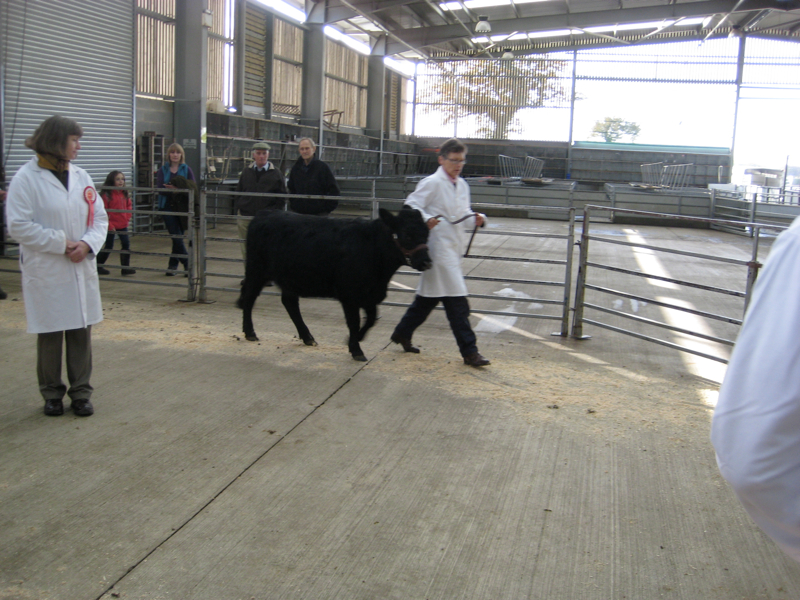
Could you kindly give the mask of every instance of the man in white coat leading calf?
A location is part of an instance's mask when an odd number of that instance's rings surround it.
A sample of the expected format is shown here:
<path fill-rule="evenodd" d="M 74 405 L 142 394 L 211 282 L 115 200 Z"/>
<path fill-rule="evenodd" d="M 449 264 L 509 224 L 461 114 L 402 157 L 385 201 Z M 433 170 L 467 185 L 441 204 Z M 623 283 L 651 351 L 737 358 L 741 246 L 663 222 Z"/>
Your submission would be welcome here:
<path fill-rule="evenodd" d="M 94 411 L 90 398 L 93 390 L 90 381 L 92 366 L 91 343 L 91 326 L 103 320 L 95 255 L 102 249 L 106 239 L 108 219 L 89 174 L 71 163 L 77 156 L 83 131 L 78 123 L 68 118 L 54 116 L 42 122 L 26 143 L 37 155 L 20 168 L 11 181 L 6 205 L 7 221 L 10 234 L 19 243 L 23 293 L 28 332 L 37 334 L 37 373 L 40 391 L 45 401 L 44 413 L 50 417 L 64 414 L 63 396 L 70 395 L 72 412 L 78 416 L 90 416 Z M 62 346 L 66 340 L 66 361 L 69 390 L 61 379 Z"/>
<path fill-rule="evenodd" d="M 798 337 L 800 324 L 800 217 L 775 242 L 757 282 L 723 382 L 712 422 L 711 438 L 721 473 L 729 482 L 753 520 L 791 557 L 800 563 L 800 343 Z"/>
<path fill-rule="evenodd" d="M 468 294 L 461 266 L 467 243 L 464 223 L 474 227 L 484 225 L 484 216 L 478 213 L 472 213 L 469 186 L 460 176 L 466 161 L 467 147 L 461 142 L 454 138 L 443 143 L 439 150 L 438 162 L 440 166 L 434 174 L 421 180 L 414 191 L 406 200 L 406 205 L 420 211 L 430 230 L 428 245 L 433 264 L 432 268 L 422 272 L 415 299 L 391 335 L 392 341 L 401 345 L 405 352 L 420 353 L 419 349 L 411 344 L 412 334 L 425 320 L 438 303 L 442 302 L 449 322 L 465 364 L 475 367 L 487 366 L 491 362 L 479 353 L 476 343 L 476 336 L 469 323 L 470 308 L 467 299 Z M 465 222 L 460 221 L 469 215 Z"/>

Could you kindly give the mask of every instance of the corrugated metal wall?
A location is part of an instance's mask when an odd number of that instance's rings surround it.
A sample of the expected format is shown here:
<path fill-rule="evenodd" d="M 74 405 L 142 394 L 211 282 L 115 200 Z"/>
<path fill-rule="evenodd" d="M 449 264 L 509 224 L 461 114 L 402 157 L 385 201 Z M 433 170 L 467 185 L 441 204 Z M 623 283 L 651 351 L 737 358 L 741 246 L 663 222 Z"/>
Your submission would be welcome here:
<path fill-rule="evenodd" d="M 97 183 L 102 183 L 109 170 L 120 169 L 131 181 L 133 154 L 134 75 L 134 5 L 133 0 L 53 0 L 46 2 L 1 0 L 0 15 L 4 28 L 5 98 L 3 121 L 5 133 L 3 155 L 9 177 L 34 155 L 23 142 L 45 118 L 57 114 L 76 119 L 84 128 L 82 147 L 76 164 L 86 169 Z"/>

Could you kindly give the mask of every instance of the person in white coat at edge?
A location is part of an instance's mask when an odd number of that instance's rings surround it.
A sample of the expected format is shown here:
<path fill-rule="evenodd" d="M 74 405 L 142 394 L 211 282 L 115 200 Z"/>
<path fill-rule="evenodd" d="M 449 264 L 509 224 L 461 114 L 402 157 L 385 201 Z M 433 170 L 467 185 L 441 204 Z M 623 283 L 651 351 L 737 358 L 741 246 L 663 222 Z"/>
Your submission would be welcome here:
<path fill-rule="evenodd" d="M 443 143 L 439 150 L 438 162 L 440 166 L 434 174 L 421 180 L 414 191 L 407 198 L 405 204 L 420 211 L 430 230 L 428 244 L 433 266 L 422 273 L 415 298 L 391 336 L 391 341 L 401 345 L 405 352 L 420 353 L 419 349 L 411 344 L 412 335 L 441 301 L 465 364 L 475 367 L 487 366 L 491 362 L 479 353 L 476 343 L 476 336 L 469 323 L 470 310 L 467 298 L 468 293 L 461 267 L 463 255 L 467 249 L 465 225 L 461 223 L 452 224 L 465 216 L 472 214 L 469 185 L 460 176 L 466 161 L 467 147 L 460 141 L 454 138 Z M 475 216 L 465 220 L 466 226 L 474 227 L 476 218 L 478 226 L 482 226 L 485 220 L 483 215 L 475 212 Z"/>
<path fill-rule="evenodd" d="M 45 120 L 24 143 L 38 154 L 16 172 L 11 182 L 6 205 L 9 234 L 19 243 L 23 293 L 28 332 L 37 334 L 37 372 L 40 391 L 45 401 L 44 415 L 56 416 L 64 414 L 63 396 L 70 395 L 72 412 L 78 416 L 90 416 L 95 412 L 90 399 L 93 389 L 90 382 L 92 368 L 91 327 L 103 319 L 95 255 L 102 249 L 107 233 L 108 217 L 88 173 L 71 162 L 77 157 L 83 130 L 74 120 L 56 115 Z M 66 361 L 69 390 L 61 379 L 63 340 L 66 340 Z"/>
<path fill-rule="evenodd" d="M 768 535 L 793 559 L 800 562 L 800 344 L 798 337 L 800 324 L 800 217 L 775 242 L 756 284 L 722 384 L 712 422 L 711 437 L 721 474 L 729 482 L 752 519 Z"/>

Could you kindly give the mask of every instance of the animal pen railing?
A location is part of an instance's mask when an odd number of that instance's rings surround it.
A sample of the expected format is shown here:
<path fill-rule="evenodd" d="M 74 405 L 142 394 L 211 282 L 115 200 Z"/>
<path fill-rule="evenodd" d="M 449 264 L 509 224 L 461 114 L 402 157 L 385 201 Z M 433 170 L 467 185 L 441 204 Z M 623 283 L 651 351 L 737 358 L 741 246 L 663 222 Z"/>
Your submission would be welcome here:
<path fill-rule="evenodd" d="M 725 346 L 733 346 L 735 341 L 693 329 L 674 325 L 628 313 L 585 300 L 587 290 L 597 291 L 598 296 L 621 298 L 648 304 L 680 314 L 698 316 L 713 322 L 740 326 L 760 267 L 758 250 L 761 229 L 785 229 L 771 225 L 747 223 L 754 231 L 750 260 L 713 256 L 709 254 L 649 245 L 635 241 L 605 238 L 591 232 L 590 221 L 592 211 L 608 211 L 630 215 L 657 216 L 658 213 L 588 205 L 584 208 L 583 229 L 580 241 L 580 254 L 573 315 L 572 338 L 587 339 L 582 332 L 585 323 L 727 364 L 727 359 L 693 348 L 627 329 L 621 326 L 586 318 L 584 314 L 588 309 L 640 324 L 668 330 L 690 339 L 708 341 Z M 593 261 L 590 247 L 596 244 L 609 244 L 629 247 L 650 257 L 646 261 L 658 271 L 659 262 L 651 259 L 657 254 L 681 257 L 681 261 L 695 260 L 699 263 L 714 264 L 716 273 L 722 264 L 745 268 L 744 290 L 738 291 L 708 284 L 676 279 L 668 276 L 663 272 L 647 272 Z M 714 294 L 716 298 L 727 296 L 743 299 L 738 308 L 742 317 L 726 316 L 693 307 L 699 301 L 718 307 L 720 303 L 705 296 L 692 298 L 677 291 L 672 295 L 679 297 L 667 301 L 588 282 L 589 267 L 593 270 L 606 271 L 649 280 L 656 286 L 678 289 L 698 290 Z M 672 217 L 690 222 L 721 225 L 732 223 L 727 221 L 694 217 Z M 702 270 L 705 276 L 710 277 L 710 270 Z"/>
<path fill-rule="evenodd" d="M 721 362 L 727 359 L 609 323 L 585 317 L 587 310 L 606 314 L 615 319 L 668 330 L 681 336 L 731 347 L 737 329 L 726 338 L 620 311 L 587 298 L 587 292 L 649 305 L 738 328 L 758 272 L 758 248 L 761 230 L 778 230 L 786 228 L 769 224 L 693 217 L 670 217 L 711 226 L 744 225 L 754 232 L 749 260 L 709 256 L 707 252 L 700 253 L 605 237 L 591 231 L 592 214 L 601 211 L 618 214 L 658 217 L 660 213 L 589 205 L 584 209 L 571 332 L 569 322 L 573 256 L 575 209 L 554 207 L 547 210 L 567 212 L 568 220 L 566 233 L 561 235 L 489 229 L 477 231 L 480 240 L 464 261 L 468 271 L 485 262 L 518 263 L 524 268 L 530 265 L 549 265 L 557 272 L 563 269 L 563 276 L 546 280 L 467 274 L 466 280 L 560 288 L 560 298 L 515 297 L 513 301 L 531 305 L 539 304 L 559 307 L 558 315 L 484 308 L 487 301 L 501 301 L 509 298 L 476 293 L 469 296 L 482 305 L 473 309 L 476 314 L 558 320 L 561 326 L 558 335 L 584 339 L 584 323 Z M 185 301 L 209 302 L 209 291 L 239 292 L 238 280 L 243 276 L 243 261 L 235 247 L 242 242 L 233 231 L 233 236 L 210 236 L 208 224 L 236 223 L 235 215 L 206 214 L 207 199 L 202 197 L 196 211 L 192 196 L 190 191 L 189 211 L 183 213 L 134 208 L 134 214 L 186 216 L 189 226 L 182 238 L 190 243 L 188 255 L 176 255 L 166 252 L 173 236 L 167 233 L 132 232 L 130 236 L 143 242 L 131 244 L 131 267 L 150 275 L 165 273 L 164 265 L 152 266 L 171 257 L 188 259 L 187 277 L 185 281 L 175 278 L 168 280 L 107 276 L 101 279 L 143 285 L 157 285 L 186 290 Z M 712 269 L 697 267 L 703 277 L 712 278 L 722 269 L 746 269 L 743 290 L 739 291 L 716 285 L 678 280 L 662 273 L 631 269 L 624 265 L 602 264 L 597 245 L 628 246 L 632 251 L 675 256 L 681 260 L 713 265 Z M 553 259 L 525 256 L 505 256 L 485 251 L 499 237 L 506 240 L 548 238 L 563 242 L 563 248 Z M 658 285 L 680 286 L 704 295 L 690 298 L 691 302 L 671 302 L 620 289 L 622 277 L 644 278 Z M 376 216 L 380 205 L 394 211 L 402 206 L 403 200 L 338 197 L 341 213 L 353 208 L 358 216 Z M 742 300 L 735 307 L 738 316 L 723 316 L 705 308 L 693 308 L 692 304 L 719 305 L 725 297 Z M 15 241 L 4 244 L 0 271 L 18 273 L 18 269 L 2 268 L 15 259 Z M 589 274 L 598 272 L 614 274 L 613 288 L 596 282 Z M 391 293 L 412 294 L 416 286 L 395 286 L 388 288 Z M 137 195 L 171 192 L 149 188 L 129 188 Z M 403 267 L 396 275 L 396 280 L 420 275 L 415 271 Z M 220 280 L 237 280 L 234 286 L 212 284 Z M 473 204 L 474 210 L 489 209 L 491 204 Z M 409 304 L 388 299 L 389 306 L 405 306 Z M 725 274 L 726 282 L 736 277 L 736 272 Z M 109 260 L 105 266 L 111 269 L 119 268 Z M 236 192 L 215 192 L 235 196 Z M 265 289 L 264 294 L 278 294 Z"/>
<path fill-rule="evenodd" d="M 511 180 L 534 179 L 540 177 L 544 166 L 544 161 L 535 157 L 527 156 L 523 159 L 504 155 L 498 155 L 498 161 L 502 178 Z"/>
<path fill-rule="evenodd" d="M 498 236 L 561 240 L 564 245 L 562 259 L 533 258 L 470 253 L 465 259 L 472 265 L 476 261 L 512 262 L 530 265 L 552 265 L 555 270 L 564 269 L 559 279 L 545 280 L 466 275 L 467 280 L 557 288 L 563 290 L 559 298 L 514 297 L 514 301 L 533 306 L 537 304 L 558 306 L 558 314 L 543 314 L 536 312 L 510 312 L 477 307 L 472 309 L 472 313 L 501 316 L 556 320 L 560 322 L 559 330 L 555 335 L 567 336 L 569 332 L 569 305 L 571 293 L 571 279 L 574 236 L 575 210 L 571 208 L 552 208 L 567 215 L 568 225 L 567 234 L 550 234 L 492 230 L 486 229 L 479 230 L 474 234 L 483 238 Z M 201 213 L 199 220 L 198 274 L 197 301 L 208 302 L 208 291 L 239 292 L 239 286 L 231 287 L 211 284 L 209 279 L 241 279 L 243 266 L 235 273 L 221 271 L 208 265 L 243 264 L 243 258 L 220 255 L 221 245 L 242 244 L 240 237 L 212 236 L 208 234 L 208 223 L 235 224 L 238 219 L 251 219 L 231 215 L 209 214 Z M 340 217 L 349 209 L 353 214 L 348 216 L 377 218 L 379 207 L 397 211 L 403 204 L 403 200 L 354 197 L 336 197 L 340 204 L 335 214 Z M 469 294 L 470 299 L 485 301 L 506 301 L 507 297 L 484 294 Z M 395 279 L 419 277 L 419 273 L 404 266 L 395 275 Z M 417 285 L 402 287 L 395 285 L 389 287 L 389 292 L 403 294 L 413 294 Z M 259 195 L 250 193 L 221 191 L 214 191 L 215 195 L 233 197 Z M 411 303 L 388 300 L 382 304 L 389 306 L 407 306 Z M 489 208 L 489 205 L 473 204 L 473 209 Z M 262 293 L 276 295 L 280 292 L 266 290 Z M 300 196 L 304 198 L 324 198 L 320 196 Z M 286 204 L 294 196 L 286 196 Z M 473 247 L 479 247 L 480 243 L 476 241 Z"/>
<path fill-rule="evenodd" d="M 649 163 L 640 165 L 643 183 L 649 186 L 676 189 L 686 187 L 689 168 L 693 166 L 693 163 L 681 164 L 667 164 L 660 162 L 656 163 Z"/>
<path fill-rule="evenodd" d="M 130 252 L 115 248 L 109 251 L 110 256 L 125 254 L 130 255 L 131 267 L 144 273 L 164 273 L 167 269 L 163 266 L 153 266 L 155 260 L 161 258 L 166 262 L 171 258 L 188 260 L 186 272 L 177 272 L 172 275 L 186 276 L 186 282 L 182 277 L 168 281 L 124 278 L 111 275 L 102 279 L 145 285 L 151 285 L 185 289 L 186 293 L 184 301 L 193 302 L 196 298 L 197 269 L 195 252 L 189 250 L 187 254 L 173 254 L 164 250 L 170 248 L 173 238 L 181 238 L 188 247 L 198 247 L 196 210 L 197 206 L 195 195 L 191 190 L 185 190 L 162 188 L 127 187 L 118 189 L 123 189 L 131 193 L 133 207 L 131 211 L 110 209 L 108 213 L 132 213 L 131 224 L 135 222 L 137 216 L 145 216 L 151 224 L 146 230 L 128 230 L 128 236 L 132 239 L 148 240 L 147 249 L 143 250 L 132 243 Z M 170 195 L 177 194 L 188 194 L 188 212 L 178 212 L 153 209 L 153 199 L 158 194 Z M 165 216 L 186 217 L 188 227 L 181 236 L 170 234 L 166 231 L 156 231 L 152 224 L 155 218 Z M 5 241 L 0 258 L 18 260 L 18 244 L 14 241 Z M 113 271 L 120 270 L 125 267 L 108 261 L 102 266 Z M 0 271 L 17 272 L 20 270 L 0 267 Z M 108 188 L 98 187 L 98 191 L 104 191 Z M 0 208 L 6 208 L 0 204 Z"/>

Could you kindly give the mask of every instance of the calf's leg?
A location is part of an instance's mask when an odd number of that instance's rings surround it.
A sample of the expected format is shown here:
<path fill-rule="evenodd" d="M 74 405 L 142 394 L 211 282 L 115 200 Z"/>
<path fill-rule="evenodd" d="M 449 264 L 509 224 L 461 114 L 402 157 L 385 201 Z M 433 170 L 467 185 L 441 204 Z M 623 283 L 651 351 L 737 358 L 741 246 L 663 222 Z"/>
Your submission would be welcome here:
<path fill-rule="evenodd" d="M 309 346 L 316 346 L 317 344 L 303 320 L 300 312 L 299 303 L 299 297 L 295 294 L 283 290 L 281 297 L 282 303 L 287 311 L 297 330 L 298 335 L 304 343 Z"/>
<path fill-rule="evenodd" d="M 344 303 L 342 304 L 349 332 L 349 338 L 348 347 L 353 359 L 360 361 L 367 361 L 359 344 L 360 337 L 360 332 L 359 328 L 360 322 L 359 308 L 357 304 Z"/>
<path fill-rule="evenodd" d="M 358 333 L 358 342 L 362 341 L 365 337 L 370 328 L 373 327 L 377 319 L 377 306 L 372 306 L 365 308 L 366 318 L 364 323 Z"/>
<path fill-rule="evenodd" d="M 240 296 L 237 302 L 237 306 L 243 310 L 243 330 L 246 340 L 251 341 L 258 341 L 254 328 L 252 317 L 252 310 L 256 300 L 260 293 L 263 286 L 263 282 L 259 284 L 251 277 L 245 279 L 245 283 L 240 291 Z"/>

